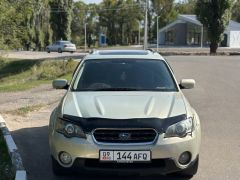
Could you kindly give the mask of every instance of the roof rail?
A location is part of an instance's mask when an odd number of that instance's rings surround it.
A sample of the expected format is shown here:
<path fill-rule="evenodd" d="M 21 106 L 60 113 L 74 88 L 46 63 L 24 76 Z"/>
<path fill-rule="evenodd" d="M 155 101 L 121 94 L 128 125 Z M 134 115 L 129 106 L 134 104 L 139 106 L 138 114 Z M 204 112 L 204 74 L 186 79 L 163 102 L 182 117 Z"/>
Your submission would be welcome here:
<path fill-rule="evenodd" d="M 153 53 L 157 53 L 157 51 L 151 48 L 148 48 L 147 50 Z"/>
<path fill-rule="evenodd" d="M 159 52 L 151 48 L 146 49 L 154 54 L 156 53 L 159 54 Z"/>
<path fill-rule="evenodd" d="M 98 50 L 96 49 L 92 49 L 90 52 L 90 54 L 94 54 L 98 52 Z"/>

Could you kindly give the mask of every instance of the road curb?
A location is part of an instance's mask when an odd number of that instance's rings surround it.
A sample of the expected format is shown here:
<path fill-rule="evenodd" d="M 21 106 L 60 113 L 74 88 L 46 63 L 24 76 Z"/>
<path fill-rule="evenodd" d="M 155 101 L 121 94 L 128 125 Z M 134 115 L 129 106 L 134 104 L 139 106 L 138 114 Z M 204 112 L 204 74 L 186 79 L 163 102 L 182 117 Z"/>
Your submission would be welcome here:
<path fill-rule="evenodd" d="M 11 158 L 12 163 L 16 171 L 15 180 L 27 180 L 27 176 L 26 171 L 23 165 L 22 159 L 19 152 L 18 153 L 18 149 L 8 129 L 6 125 L 6 123 L 2 116 L 0 114 L 0 129 L 2 130 L 5 141 L 7 145 L 8 151 Z"/>

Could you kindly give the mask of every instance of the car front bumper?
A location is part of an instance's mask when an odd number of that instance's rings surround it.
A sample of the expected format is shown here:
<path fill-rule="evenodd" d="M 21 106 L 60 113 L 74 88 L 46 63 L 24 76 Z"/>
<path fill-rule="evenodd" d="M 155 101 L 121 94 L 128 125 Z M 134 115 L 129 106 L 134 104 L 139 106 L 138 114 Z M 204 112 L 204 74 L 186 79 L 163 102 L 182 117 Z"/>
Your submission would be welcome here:
<path fill-rule="evenodd" d="M 133 172 L 150 173 L 156 172 L 160 174 L 165 174 L 178 171 L 185 169 L 190 166 L 194 162 L 197 157 L 199 153 L 200 140 L 195 132 L 192 136 L 188 136 L 184 138 L 164 138 L 163 135 L 159 135 L 159 137 L 154 143 L 149 145 L 139 144 L 123 145 L 101 144 L 96 143 L 91 135 L 87 135 L 87 139 L 75 138 L 67 138 L 63 135 L 56 132 L 53 132 L 50 136 L 50 149 L 52 157 L 57 160 L 60 165 L 66 168 L 76 168 L 80 170 L 83 169 L 88 171 L 113 172 L 122 172 L 120 171 L 135 173 Z M 126 165 L 127 164 L 111 163 L 99 163 L 99 151 L 104 149 L 105 150 L 150 150 L 152 155 L 152 159 L 151 163 L 147 163 L 141 164 L 133 163 Z M 72 161 L 69 165 L 65 165 L 60 162 L 59 157 L 59 153 L 64 151 L 68 153 L 72 156 Z M 191 153 L 191 161 L 186 165 L 181 165 L 178 161 L 179 157 L 182 153 L 187 151 Z"/>

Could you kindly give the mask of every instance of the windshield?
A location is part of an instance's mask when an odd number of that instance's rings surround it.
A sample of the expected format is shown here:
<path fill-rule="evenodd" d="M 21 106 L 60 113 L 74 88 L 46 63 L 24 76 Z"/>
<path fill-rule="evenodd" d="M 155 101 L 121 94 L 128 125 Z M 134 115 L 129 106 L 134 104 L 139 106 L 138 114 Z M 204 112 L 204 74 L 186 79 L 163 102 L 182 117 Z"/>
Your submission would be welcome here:
<path fill-rule="evenodd" d="M 143 60 L 145 59 L 138 60 L 134 60 L 118 59 L 120 60 L 113 59 L 107 60 L 89 60 L 84 63 L 78 74 L 73 87 L 73 91 L 177 91 L 175 83 L 169 70 L 164 61 L 154 60 Z"/>
<path fill-rule="evenodd" d="M 71 42 L 69 41 L 61 41 L 62 44 L 71 44 Z"/>

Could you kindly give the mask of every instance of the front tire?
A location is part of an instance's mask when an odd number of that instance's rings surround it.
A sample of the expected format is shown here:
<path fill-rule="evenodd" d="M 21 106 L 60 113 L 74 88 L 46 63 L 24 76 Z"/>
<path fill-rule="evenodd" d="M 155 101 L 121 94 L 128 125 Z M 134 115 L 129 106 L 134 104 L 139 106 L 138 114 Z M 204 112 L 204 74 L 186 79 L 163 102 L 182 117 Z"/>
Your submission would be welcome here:
<path fill-rule="evenodd" d="M 54 175 L 59 176 L 65 175 L 69 173 L 70 173 L 71 169 L 69 168 L 62 167 L 58 162 L 57 160 L 56 160 L 52 157 L 51 156 L 52 162 L 52 170 L 54 174 Z"/>
<path fill-rule="evenodd" d="M 58 53 L 62 53 L 62 51 L 60 47 L 58 50 Z"/>

